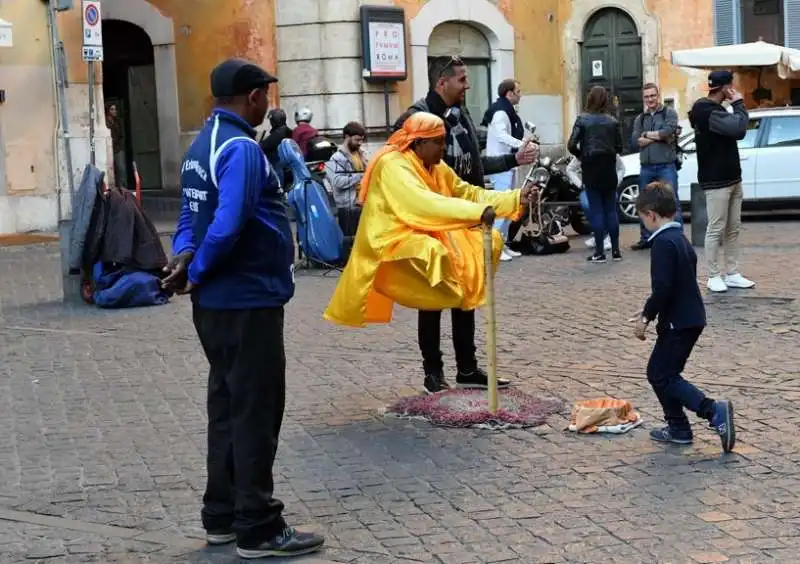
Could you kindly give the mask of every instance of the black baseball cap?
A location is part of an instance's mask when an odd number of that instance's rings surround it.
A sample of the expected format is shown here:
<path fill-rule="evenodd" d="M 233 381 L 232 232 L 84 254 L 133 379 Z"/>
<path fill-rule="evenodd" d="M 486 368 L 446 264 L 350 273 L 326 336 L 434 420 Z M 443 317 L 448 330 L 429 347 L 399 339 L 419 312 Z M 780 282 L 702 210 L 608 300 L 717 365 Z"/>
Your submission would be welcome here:
<path fill-rule="evenodd" d="M 234 97 L 248 94 L 254 90 L 278 82 L 278 79 L 257 65 L 246 60 L 237 58 L 232 58 L 221 62 L 212 72 L 210 78 L 212 96 L 216 98 Z"/>
<path fill-rule="evenodd" d="M 708 78 L 708 90 L 715 90 L 733 83 L 733 75 L 730 71 L 724 70 L 717 70 L 709 73 Z"/>

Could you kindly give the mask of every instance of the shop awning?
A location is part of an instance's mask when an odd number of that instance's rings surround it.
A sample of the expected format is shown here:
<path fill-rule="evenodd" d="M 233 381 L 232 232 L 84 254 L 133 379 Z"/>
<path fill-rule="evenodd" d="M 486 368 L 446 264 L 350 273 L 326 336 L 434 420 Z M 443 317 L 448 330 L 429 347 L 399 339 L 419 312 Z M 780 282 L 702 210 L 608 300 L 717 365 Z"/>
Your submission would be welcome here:
<path fill-rule="evenodd" d="M 673 51 L 671 55 L 671 63 L 677 66 L 710 70 L 719 69 L 725 69 L 733 71 L 752 69 L 775 68 L 782 79 L 800 77 L 800 50 L 785 47 L 761 41 L 750 43 Z"/>

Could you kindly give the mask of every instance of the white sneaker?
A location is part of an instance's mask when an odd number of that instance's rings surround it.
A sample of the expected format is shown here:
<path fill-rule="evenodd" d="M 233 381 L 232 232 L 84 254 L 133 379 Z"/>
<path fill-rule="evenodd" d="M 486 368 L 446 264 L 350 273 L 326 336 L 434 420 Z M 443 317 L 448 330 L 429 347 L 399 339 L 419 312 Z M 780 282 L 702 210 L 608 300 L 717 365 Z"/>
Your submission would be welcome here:
<path fill-rule="evenodd" d="M 505 248 L 504 246 L 504 252 L 508 255 L 513 258 L 516 258 L 522 256 L 522 253 L 513 250 L 506 246 Z"/>
<path fill-rule="evenodd" d="M 728 288 L 725 282 L 721 276 L 716 276 L 708 279 L 707 288 L 712 292 L 720 293 L 722 292 L 726 292 Z"/>
<path fill-rule="evenodd" d="M 607 251 L 611 250 L 612 247 L 611 243 L 610 236 L 606 236 L 606 237 L 604 240 L 604 250 Z"/>
<path fill-rule="evenodd" d="M 503 250 L 500 257 L 500 261 L 505 262 L 511 261 L 513 258 L 512 256 L 508 254 L 505 250 Z"/>
<path fill-rule="evenodd" d="M 586 240 L 585 244 L 587 248 L 591 248 L 592 249 L 596 247 L 594 237 L 590 237 L 590 238 Z"/>
<path fill-rule="evenodd" d="M 741 289 L 749 289 L 755 287 L 755 282 L 748 279 L 744 277 L 741 274 L 738 273 L 734 274 L 725 276 L 724 282 L 727 287 Z"/>

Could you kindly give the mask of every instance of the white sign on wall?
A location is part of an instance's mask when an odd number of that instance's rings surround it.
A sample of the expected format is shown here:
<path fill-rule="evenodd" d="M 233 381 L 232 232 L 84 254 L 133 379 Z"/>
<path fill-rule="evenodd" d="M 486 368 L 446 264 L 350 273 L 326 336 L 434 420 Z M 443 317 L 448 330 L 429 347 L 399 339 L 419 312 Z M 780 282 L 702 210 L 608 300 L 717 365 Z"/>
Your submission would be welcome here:
<path fill-rule="evenodd" d="M 603 77 L 603 64 L 602 60 L 592 60 L 592 77 Z"/>
<path fill-rule="evenodd" d="M 0 47 L 13 47 L 13 36 L 12 31 L 13 27 L 11 23 L 5 20 L 0 19 Z"/>
<path fill-rule="evenodd" d="M 83 26 L 83 46 L 102 47 L 103 43 L 102 34 L 102 23 L 100 1 L 82 0 Z"/>
<path fill-rule="evenodd" d="M 402 22 L 369 22 L 369 29 L 371 76 L 375 77 L 386 76 L 401 76 L 406 74 L 404 26 Z"/>

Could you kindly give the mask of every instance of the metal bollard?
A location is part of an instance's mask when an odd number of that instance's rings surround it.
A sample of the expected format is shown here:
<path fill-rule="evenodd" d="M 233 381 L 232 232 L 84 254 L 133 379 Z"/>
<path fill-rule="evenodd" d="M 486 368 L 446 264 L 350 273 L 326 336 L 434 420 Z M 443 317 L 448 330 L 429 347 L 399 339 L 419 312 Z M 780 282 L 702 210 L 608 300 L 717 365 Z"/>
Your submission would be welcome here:
<path fill-rule="evenodd" d="M 704 242 L 708 221 L 705 193 L 698 183 L 691 183 L 691 241 L 693 246 L 700 247 L 704 247 Z"/>

